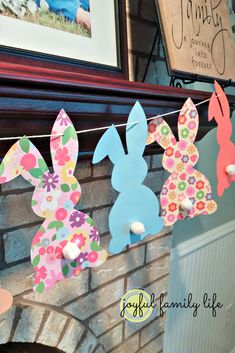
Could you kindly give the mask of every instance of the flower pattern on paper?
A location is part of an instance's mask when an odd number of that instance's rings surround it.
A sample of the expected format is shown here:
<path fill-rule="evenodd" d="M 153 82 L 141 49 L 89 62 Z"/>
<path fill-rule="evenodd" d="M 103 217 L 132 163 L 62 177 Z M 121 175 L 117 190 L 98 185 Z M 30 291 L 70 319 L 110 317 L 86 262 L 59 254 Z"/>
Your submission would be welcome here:
<path fill-rule="evenodd" d="M 54 287 L 57 282 L 69 277 L 78 276 L 81 271 L 87 267 L 95 267 L 100 265 L 106 260 L 107 254 L 105 250 L 100 246 L 100 237 L 96 226 L 93 220 L 86 214 L 73 208 L 80 201 L 81 188 L 74 174 L 77 159 L 78 147 L 77 134 L 67 114 L 62 110 L 59 114 L 56 120 L 52 131 L 51 142 L 51 154 L 54 170 L 53 172 L 50 171 L 39 151 L 27 138 L 23 138 L 13 145 L 2 162 L 0 172 L 0 182 L 5 182 L 8 177 L 15 177 L 21 174 L 28 181 L 35 186 L 32 202 L 32 208 L 37 215 L 45 219 L 42 225 L 33 238 L 31 250 L 31 260 L 35 270 L 34 285 L 34 290 L 39 293 L 46 291 Z M 74 261 L 68 260 L 63 257 L 63 249 L 69 241 L 77 245 L 80 251 L 79 256 Z"/>
<path fill-rule="evenodd" d="M 196 137 L 199 123 L 198 114 L 196 108 L 191 99 L 188 99 L 180 112 L 178 120 L 178 129 L 179 141 L 177 142 L 168 124 L 159 116 L 150 122 L 148 132 L 147 144 L 157 141 L 165 150 L 162 162 L 165 169 L 171 174 L 165 183 L 161 191 L 160 200 L 162 208 L 162 215 L 165 225 L 169 226 L 173 224 L 178 220 L 182 220 L 186 218 L 191 218 L 201 214 L 207 215 L 216 211 L 217 205 L 212 196 L 210 183 L 206 176 L 199 172 L 194 167 L 200 157 L 196 147 L 193 143 Z M 181 211 L 180 204 L 186 197 L 191 201 L 193 206 L 190 211 Z"/>

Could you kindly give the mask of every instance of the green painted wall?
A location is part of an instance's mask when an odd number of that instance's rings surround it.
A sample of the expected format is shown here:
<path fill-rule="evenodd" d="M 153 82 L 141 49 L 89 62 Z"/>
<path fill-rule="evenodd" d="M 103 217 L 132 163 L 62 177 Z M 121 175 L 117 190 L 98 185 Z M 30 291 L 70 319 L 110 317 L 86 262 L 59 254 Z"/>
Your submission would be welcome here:
<path fill-rule="evenodd" d="M 175 247 L 182 242 L 198 235 L 200 235 L 214 228 L 232 220 L 235 218 L 235 183 L 233 183 L 231 187 L 225 191 L 223 197 L 219 198 L 216 191 L 217 186 L 216 173 L 216 162 L 218 150 L 218 146 L 216 138 L 216 129 L 213 129 L 200 141 L 196 144 L 200 154 L 200 158 L 196 168 L 203 173 L 209 178 L 212 188 L 213 194 L 218 205 L 218 209 L 217 212 L 209 216 L 199 216 L 189 220 L 180 221 L 175 224 L 173 228 L 173 247 Z M 235 113 L 232 119 L 233 125 L 233 140 L 235 143 Z"/>

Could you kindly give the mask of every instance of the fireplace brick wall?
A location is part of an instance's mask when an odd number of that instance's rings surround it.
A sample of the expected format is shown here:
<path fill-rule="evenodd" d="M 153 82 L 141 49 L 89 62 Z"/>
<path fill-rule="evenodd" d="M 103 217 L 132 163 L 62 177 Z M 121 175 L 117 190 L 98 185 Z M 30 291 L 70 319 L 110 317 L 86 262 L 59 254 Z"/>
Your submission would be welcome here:
<path fill-rule="evenodd" d="M 120 298 L 127 289 L 139 286 L 144 287 L 158 295 L 162 292 L 166 292 L 169 272 L 169 255 L 171 244 L 171 231 L 168 227 L 155 237 L 149 237 L 139 245 L 135 245 L 117 255 L 109 255 L 108 260 L 101 267 L 94 269 L 87 269 L 81 272 L 78 278 L 66 280 L 57 284 L 55 288 L 46 294 L 35 294 L 32 290 L 33 269 L 29 259 L 30 249 L 32 238 L 42 222 L 31 210 L 31 200 L 33 189 L 19 176 L 17 180 L 1 186 L 0 202 L 1 206 L 1 243 L 0 286 L 10 291 L 14 296 L 14 307 L 4 315 L 0 316 L 0 344 L 11 342 L 35 342 L 57 348 L 66 353 L 128 352 L 131 346 L 132 351 L 144 353 L 161 351 L 163 338 L 164 320 L 159 318 L 159 312 L 150 322 L 139 325 L 129 324 L 121 319 L 119 313 L 119 306 Z M 107 249 L 110 238 L 108 227 L 108 213 L 117 196 L 116 192 L 111 188 L 110 177 L 112 166 L 110 162 L 106 161 L 97 166 L 91 166 L 91 162 L 80 162 L 76 174 L 82 186 L 82 196 L 79 208 L 89 213 L 97 223 L 101 234 L 101 243 Z M 152 188 L 157 195 L 160 191 L 163 180 L 163 171 L 160 164 L 161 156 L 146 156 L 149 172 L 144 184 Z"/>
<path fill-rule="evenodd" d="M 144 82 L 169 86 L 170 80 L 168 73 L 164 48 L 159 29 L 159 22 L 155 2 L 158 0 L 127 0 L 127 13 L 128 35 L 129 66 L 130 76 L 130 80 Z"/>

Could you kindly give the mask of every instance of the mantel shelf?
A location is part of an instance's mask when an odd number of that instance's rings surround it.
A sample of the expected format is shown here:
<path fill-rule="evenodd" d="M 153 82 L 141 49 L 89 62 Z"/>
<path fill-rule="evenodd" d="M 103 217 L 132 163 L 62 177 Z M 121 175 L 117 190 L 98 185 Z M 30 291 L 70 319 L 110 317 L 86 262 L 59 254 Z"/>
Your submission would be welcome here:
<path fill-rule="evenodd" d="M 160 86 L 105 77 L 93 76 L 79 73 L 65 72 L 63 78 L 60 71 L 47 69 L 30 67 L 22 72 L 21 65 L 4 63 L 4 69 L 0 66 L 0 102 L 1 122 L 0 137 L 39 134 L 46 134 L 50 133 L 53 123 L 60 109 L 64 108 L 72 120 L 77 130 L 81 130 L 126 122 L 129 113 L 136 100 L 140 101 L 148 117 L 180 109 L 186 99 L 190 97 L 197 103 L 210 97 L 210 93 L 206 92 Z M 96 132 L 79 136 L 80 150 L 83 156 L 90 156 L 103 132 Z M 207 103 L 198 107 L 200 118 L 200 127 L 197 139 L 199 139 L 215 126 L 207 121 Z M 41 150 L 45 157 L 49 160 L 49 139 L 41 139 L 34 142 Z M 0 154 L 2 157 L 11 145 L 13 141 L 5 142 L 0 142 Z M 177 115 L 171 115 L 166 118 L 169 124 L 176 130 L 177 120 Z M 159 151 L 157 144 L 153 144 L 145 149 L 147 154 L 155 153 Z M 235 108 L 235 96 L 228 96 L 232 112 Z M 124 129 L 120 128 L 121 134 L 124 138 Z"/>

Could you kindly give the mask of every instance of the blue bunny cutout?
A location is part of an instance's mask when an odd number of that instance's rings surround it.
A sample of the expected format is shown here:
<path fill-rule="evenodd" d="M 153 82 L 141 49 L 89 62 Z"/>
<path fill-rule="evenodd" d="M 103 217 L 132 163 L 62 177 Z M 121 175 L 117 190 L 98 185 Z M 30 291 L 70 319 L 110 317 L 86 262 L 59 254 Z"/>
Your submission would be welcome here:
<path fill-rule="evenodd" d="M 112 237 L 109 247 L 110 252 L 115 254 L 121 252 L 126 245 L 136 243 L 140 241 L 149 234 L 153 235 L 159 232 L 163 226 L 163 221 L 159 214 L 159 205 L 158 200 L 152 190 L 142 184 L 148 172 L 147 165 L 143 157 L 147 136 L 147 123 L 145 114 L 140 103 L 136 102 L 129 115 L 127 124 L 137 122 L 137 124 L 127 125 L 126 130 L 126 138 L 128 153 L 125 153 L 120 137 L 114 125 L 113 125 L 103 134 L 96 147 L 93 158 L 93 164 L 96 164 L 108 156 L 114 165 L 111 181 L 114 188 L 120 193 L 109 215 L 109 226 Z M 131 225 L 136 222 L 141 222 L 144 226 L 143 234 L 137 235 L 131 232 Z"/>

